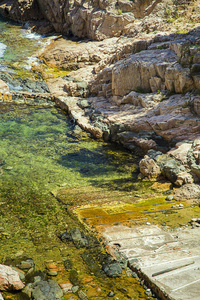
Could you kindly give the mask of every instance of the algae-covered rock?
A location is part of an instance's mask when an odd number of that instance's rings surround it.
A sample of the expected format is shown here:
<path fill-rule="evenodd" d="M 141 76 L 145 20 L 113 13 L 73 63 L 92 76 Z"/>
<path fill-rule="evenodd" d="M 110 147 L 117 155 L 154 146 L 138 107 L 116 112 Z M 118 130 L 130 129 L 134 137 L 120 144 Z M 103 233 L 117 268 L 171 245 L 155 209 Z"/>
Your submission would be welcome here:
<path fill-rule="evenodd" d="M 114 263 L 109 263 L 104 265 L 103 267 L 103 271 L 105 272 L 108 277 L 119 277 L 122 273 L 122 268 L 118 262 L 112 262 Z"/>
<path fill-rule="evenodd" d="M 86 237 L 84 233 L 79 230 L 79 228 L 74 228 L 72 229 L 68 231 L 68 230 L 62 234 L 60 235 L 60 239 L 64 242 L 73 241 L 74 244 L 77 248 L 86 247 L 89 245 L 89 241 L 88 237 Z"/>
<path fill-rule="evenodd" d="M 45 280 L 37 280 L 32 286 L 32 299 L 37 300 L 58 300 L 62 298 L 63 294 L 62 290 L 58 284 L 53 280 L 43 281 Z"/>

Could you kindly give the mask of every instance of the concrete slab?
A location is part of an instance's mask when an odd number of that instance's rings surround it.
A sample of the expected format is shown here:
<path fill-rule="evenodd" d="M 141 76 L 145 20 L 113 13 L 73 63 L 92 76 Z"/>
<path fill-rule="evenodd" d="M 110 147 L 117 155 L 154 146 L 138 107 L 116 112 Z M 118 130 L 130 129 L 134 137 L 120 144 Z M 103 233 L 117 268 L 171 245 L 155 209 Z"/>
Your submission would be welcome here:
<path fill-rule="evenodd" d="M 146 225 L 129 227 L 120 225 L 119 226 L 104 227 L 103 235 L 109 245 L 118 249 L 118 251 L 126 257 L 131 268 L 138 272 L 139 276 L 143 278 L 150 287 L 163 299 L 172 300 L 200 300 L 200 228 L 191 229 L 187 228 L 174 230 L 166 230 L 156 225 Z"/>

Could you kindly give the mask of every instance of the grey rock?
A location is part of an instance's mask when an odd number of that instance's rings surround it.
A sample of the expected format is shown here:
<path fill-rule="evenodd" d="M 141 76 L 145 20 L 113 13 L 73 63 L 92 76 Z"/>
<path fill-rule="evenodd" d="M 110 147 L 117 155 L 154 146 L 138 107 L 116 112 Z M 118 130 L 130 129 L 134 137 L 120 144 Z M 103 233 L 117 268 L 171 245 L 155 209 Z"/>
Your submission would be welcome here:
<path fill-rule="evenodd" d="M 35 300 L 58 300 L 62 298 L 63 294 L 62 290 L 58 284 L 53 280 L 46 281 L 42 280 L 40 280 L 33 283 L 32 288 L 32 298 Z"/>
<path fill-rule="evenodd" d="M 79 286 L 73 286 L 72 289 L 72 293 L 74 293 L 78 292 L 79 288 Z"/>
<path fill-rule="evenodd" d="M 88 85 L 87 84 L 85 81 L 80 81 L 78 82 L 77 83 L 78 89 L 86 89 Z"/>
<path fill-rule="evenodd" d="M 73 242 L 77 248 L 84 247 L 88 246 L 89 242 L 88 244 L 88 239 L 86 237 L 78 228 L 75 228 L 71 230 L 71 235 Z"/>
<path fill-rule="evenodd" d="M 168 178 L 170 181 L 174 183 L 177 179 L 178 174 L 185 171 L 186 170 L 184 166 L 178 161 L 175 159 L 168 159 L 164 164 L 162 168 L 162 172 L 164 176 Z"/>
<path fill-rule="evenodd" d="M 88 101 L 86 100 L 80 100 L 79 102 L 79 106 L 84 109 L 90 107 L 90 105 Z"/>
<path fill-rule="evenodd" d="M 108 277 L 119 277 L 122 273 L 122 268 L 118 262 L 113 262 L 115 263 L 106 264 L 103 268 L 104 271 Z"/>
<path fill-rule="evenodd" d="M 152 295 L 152 293 L 150 289 L 146 289 L 145 294 L 149 297 L 153 296 Z"/>
<path fill-rule="evenodd" d="M 34 263 L 32 259 L 28 259 L 24 261 L 19 262 L 21 263 L 17 265 L 18 268 L 23 270 L 27 270 L 33 268 L 34 267 Z"/>

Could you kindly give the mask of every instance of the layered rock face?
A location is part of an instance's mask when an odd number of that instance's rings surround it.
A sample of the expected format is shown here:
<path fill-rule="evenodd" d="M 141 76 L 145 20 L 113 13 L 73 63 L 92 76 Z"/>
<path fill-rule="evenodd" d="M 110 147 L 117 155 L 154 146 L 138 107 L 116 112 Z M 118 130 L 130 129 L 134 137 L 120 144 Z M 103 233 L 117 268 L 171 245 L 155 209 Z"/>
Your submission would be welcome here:
<path fill-rule="evenodd" d="M 152 0 L 122 1 L 124 0 L 112 1 L 106 0 L 84 1 L 78 0 L 74 1 L 52 0 L 28 0 L 22 1 L 12 0 L 8 2 L 0 1 L 0 12 L 6 16 L 18 21 L 45 20 L 49 22 L 48 26 L 43 24 L 43 27 L 46 26 L 46 31 L 55 31 L 67 35 L 71 34 L 80 38 L 86 37 L 95 40 L 102 40 L 109 37 L 118 36 L 125 34 L 130 31 L 133 26 L 135 18 L 143 17 L 149 14 L 160 0 L 150 1 Z M 43 31 L 41 27 L 39 31 Z"/>
<path fill-rule="evenodd" d="M 146 177 L 153 180 L 163 175 L 176 185 L 190 184 L 200 180 L 198 164 L 199 151 L 195 145 L 200 137 L 200 36 L 199 1 L 186 1 L 183 8 L 182 1 L 146 1 L 113 1 L 102 0 L 90 2 L 84 1 L 61 1 L 39 0 L 31 2 L 16 2 L 12 0 L 9 4 L 1 3 L 0 10 L 16 19 L 26 20 L 26 12 L 36 9 L 41 12 L 40 17 L 48 21 L 52 30 L 67 34 L 71 34 L 80 38 L 86 37 L 97 41 L 85 41 L 73 42 L 63 38 L 58 38 L 47 47 L 40 57 L 49 65 L 71 71 L 70 75 L 62 78 L 48 78 L 49 89 L 57 104 L 68 112 L 77 124 L 96 138 L 102 138 L 120 143 L 132 151 L 147 154 L 140 164 L 141 177 Z M 180 141 L 187 150 L 181 158 L 176 154 L 181 152 Z M 177 33 L 178 25 L 183 31 L 187 29 L 187 33 Z M 185 22 L 185 15 L 189 18 L 190 23 Z M 171 152 L 166 153 L 173 147 L 177 148 Z M 173 5 L 180 2 L 179 6 Z M 194 29 L 188 31 L 189 27 Z"/>

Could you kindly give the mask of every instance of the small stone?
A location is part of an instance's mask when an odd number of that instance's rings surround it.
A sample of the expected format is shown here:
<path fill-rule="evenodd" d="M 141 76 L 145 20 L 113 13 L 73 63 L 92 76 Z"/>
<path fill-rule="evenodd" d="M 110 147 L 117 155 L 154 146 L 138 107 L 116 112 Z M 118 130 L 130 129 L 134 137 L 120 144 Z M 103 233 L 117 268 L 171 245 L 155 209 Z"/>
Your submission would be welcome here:
<path fill-rule="evenodd" d="M 18 268 L 23 270 L 28 269 L 29 269 L 33 266 L 31 262 L 27 261 L 21 261 L 19 265 L 17 265 Z"/>
<path fill-rule="evenodd" d="M 184 205 L 180 203 L 179 206 L 181 208 L 185 207 L 184 206 Z"/>
<path fill-rule="evenodd" d="M 76 293 L 79 289 L 79 286 L 74 286 L 71 288 L 72 292 L 72 293 Z"/>
<path fill-rule="evenodd" d="M 46 273 L 50 276 L 57 276 L 58 274 L 58 272 L 56 271 L 51 270 Z"/>
<path fill-rule="evenodd" d="M 116 294 L 112 291 L 109 291 L 108 296 L 108 297 L 112 297 Z"/>
<path fill-rule="evenodd" d="M 134 278 L 138 278 L 138 276 L 136 272 L 132 272 L 132 277 Z"/>
<path fill-rule="evenodd" d="M 61 283 L 60 286 L 64 294 L 65 294 L 72 291 L 72 289 L 73 285 L 69 282 L 65 283 Z"/>
<path fill-rule="evenodd" d="M 151 225 L 151 223 L 149 222 L 147 222 L 146 225 Z"/>
<path fill-rule="evenodd" d="M 46 268 L 49 270 L 54 269 L 58 268 L 57 267 L 55 264 L 51 263 L 52 264 L 48 264 Z"/>
<path fill-rule="evenodd" d="M 78 297 L 82 300 L 88 300 L 88 299 L 85 293 L 81 290 L 79 291 L 78 292 Z"/>
<path fill-rule="evenodd" d="M 146 289 L 145 293 L 148 297 L 152 296 L 152 293 L 150 289 Z"/>
<path fill-rule="evenodd" d="M 34 279 L 34 283 L 41 281 L 41 277 L 39 276 L 35 276 Z"/>
<path fill-rule="evenodd" d="M 164 199 L 167 201 L 172 201 L 173 199 L 173 195 L 169 195 Z"/>

